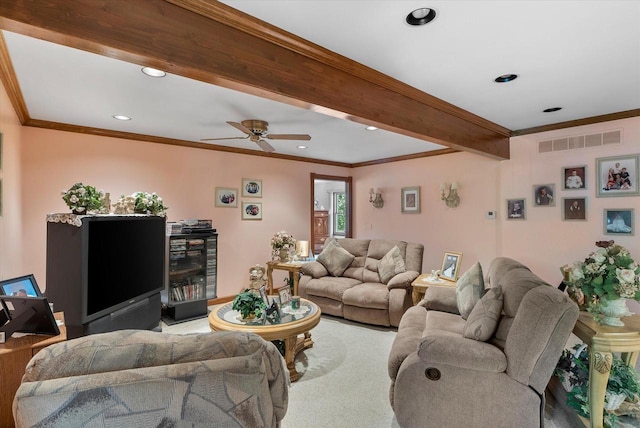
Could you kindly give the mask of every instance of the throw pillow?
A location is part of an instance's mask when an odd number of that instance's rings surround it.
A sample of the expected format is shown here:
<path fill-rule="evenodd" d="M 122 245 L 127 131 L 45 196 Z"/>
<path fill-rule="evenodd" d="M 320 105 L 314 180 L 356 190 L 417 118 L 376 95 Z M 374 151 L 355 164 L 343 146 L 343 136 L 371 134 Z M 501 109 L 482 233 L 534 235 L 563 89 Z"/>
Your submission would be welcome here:
<path fill-rule="evenodd" d="M 398 247 L 394 246 L 378 263 L 378 272 L 381 283 L 386 284 L 396 275 L 406 271 L 405 264 Z"/>
<path fill-rule="evenodd" d="M 462 318 L 466 320 L 474 307 L 484 294 L 484 282 L 482 269 L 480 263 L 477 262 L 459 278 L 456 284 L 456 296 L 458 311 L 462 317 Z"/>
<path fill-rule="evenodd" d="M 331 240 L 325 247 L 322 252 L 318 255 L 317 260 L 319 262 L 324 266 L 331 275 L 336 276 L 341 276 L 350 265 L 355 257 L 350 253 L 339 245 L 335 240 Z"/>
<path fill-rule="evenodd" d="M 479 341 L 486 341 L 495 333 L 502 310 L 503 302 L 503 295 L 500 287 L 495 287 L 489 289 L 476 305 L 475 305 L 468 318 L 463 329 L 463 337 L 473 339 Z"/>

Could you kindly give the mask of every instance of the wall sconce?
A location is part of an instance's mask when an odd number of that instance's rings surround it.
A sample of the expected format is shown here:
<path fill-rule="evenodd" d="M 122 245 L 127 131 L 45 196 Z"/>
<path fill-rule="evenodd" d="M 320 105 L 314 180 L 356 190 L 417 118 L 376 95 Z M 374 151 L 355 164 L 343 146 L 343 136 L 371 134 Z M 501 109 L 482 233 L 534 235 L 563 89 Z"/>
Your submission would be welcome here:
<path fill-rule="evenodd" d="M 460 198 L 457 193 L 458 186 L 458 182 L 452 182 L 450 186 L 446 183 L 443 183 L 440 188 L 441 192 L 441 199 L 444 200 L 446 205 L 451 208 L 454 208 L 458 206 L 460 202 Z M 446 193 L 448 188 L 448 195 Z"/>
<path fill-rule="evenodd" d="M 376 208 L 382 208 L 384 203 L 381 195 L 381 192 L 379 188 L 374 189 L 370 187 L 369 196 L 369 202 Z"/>

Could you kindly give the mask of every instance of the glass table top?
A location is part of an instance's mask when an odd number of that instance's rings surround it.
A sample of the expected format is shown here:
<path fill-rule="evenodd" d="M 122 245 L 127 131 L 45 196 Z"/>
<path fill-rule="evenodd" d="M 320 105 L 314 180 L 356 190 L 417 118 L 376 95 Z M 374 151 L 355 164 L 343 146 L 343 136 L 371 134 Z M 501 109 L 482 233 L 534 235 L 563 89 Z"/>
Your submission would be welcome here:
<path fill-rule="evenodd" d="M 267 325 L 281 325 L 297 321 L 311 316 L 318 311 L 318 307 L 308 301 L 300 299 L 300 309 L 292 309 L 290 301 L 280 306 L 277 297 L 269 296 L 269 300 L 272 305 L 261 318 L 255 318 L 251 320 L 243 320 L 241 314 L 237 311 L 232 309 L 232 303 L 228 303 L 223 305 L 217 309 L 217 317 L 231 324 L 251 326 Z M 278 304 L 276 309 L 273 305 L 274 301 Z"/>

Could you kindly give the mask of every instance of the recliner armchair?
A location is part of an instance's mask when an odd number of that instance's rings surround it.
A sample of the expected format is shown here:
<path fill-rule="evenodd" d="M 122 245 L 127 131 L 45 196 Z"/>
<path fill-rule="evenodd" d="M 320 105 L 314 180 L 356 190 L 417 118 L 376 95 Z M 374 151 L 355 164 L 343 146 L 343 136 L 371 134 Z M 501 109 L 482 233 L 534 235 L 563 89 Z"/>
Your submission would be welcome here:
<path fill-rule="evenodd" d="M 491 263 L 484 285 L 501 288 L 503 297 L 502 311 L 494 334 L 485 342 L 463 337 L 465 320 L 459 315 L 454 288 L 430 287 L 425 294 L 424 300 L 404 314 L 389 356 L 388 367 L 391 380 L 390 400 L 400 426 L 404 428 L 476 426 L 481 427 L 543 427 L 544 392 L 559 358 L 578 317 L 578 306 L 557 289 L 545 283 L 519 262 L 506 258 L 497 258 Z"/>

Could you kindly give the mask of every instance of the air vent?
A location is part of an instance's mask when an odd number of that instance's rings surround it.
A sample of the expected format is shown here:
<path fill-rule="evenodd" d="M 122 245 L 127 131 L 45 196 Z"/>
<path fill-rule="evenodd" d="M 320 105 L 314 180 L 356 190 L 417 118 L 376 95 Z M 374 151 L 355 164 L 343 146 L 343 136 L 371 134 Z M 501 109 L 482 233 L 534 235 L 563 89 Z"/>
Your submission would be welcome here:
<path fill-rule="evenodd" d="M 579 149 L 602 146 L 612 144 L 617 144 L 621 143 L 621 130 L 615 130 L 602 133 L 567 137 L 565 137 L 552 140 L 538 141 L 538 153 L 543 153 Z"/>

